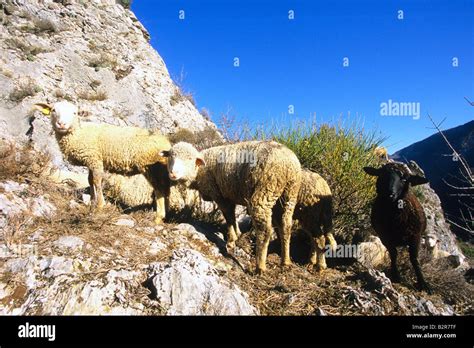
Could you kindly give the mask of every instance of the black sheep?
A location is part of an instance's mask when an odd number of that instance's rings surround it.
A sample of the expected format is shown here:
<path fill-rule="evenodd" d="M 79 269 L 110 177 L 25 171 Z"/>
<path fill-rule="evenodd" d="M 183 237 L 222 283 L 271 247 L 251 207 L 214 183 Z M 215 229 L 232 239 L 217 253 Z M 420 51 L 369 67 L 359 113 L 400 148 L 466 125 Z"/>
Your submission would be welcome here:
<path fill-rule="evenodd" d="M 418 254 L 422 237 L 426 228 L 426 217 L 423 208 L 414 194 L 410 192 L 409 187 L 424 184 L 429 181 L 419 171 L 413 172 L 406 164 L 397 162 L 390 162 L 379 168 L 364 167 L 364 171 L 368 174 L 377 177 L 376 189 L 377 195 L 372 207 L 371 221 L 374 229 L 389 252 L 391 260 L 392 279 L 395 283 L 401 281 L 397 266 L 397 246 L 408 246 L 410 259 L 417 277 L 419 289 L 431 291 L 429 285 L 424 279 L 418 259 Z"/>

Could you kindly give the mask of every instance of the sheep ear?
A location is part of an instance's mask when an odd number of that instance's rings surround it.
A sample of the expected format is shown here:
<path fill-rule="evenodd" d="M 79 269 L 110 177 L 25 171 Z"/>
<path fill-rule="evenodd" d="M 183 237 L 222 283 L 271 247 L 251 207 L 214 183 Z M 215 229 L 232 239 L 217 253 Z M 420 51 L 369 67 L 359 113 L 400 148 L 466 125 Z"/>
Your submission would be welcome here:
<path fill-rule="evenodd" d="M 374 176 L 378 176 L 379 174 L 379 169 L 378 169 L 371 167 L 364 167 L 363 170 L 369 175 Z"/>
<path fill-rule="evenodd" d="M 196 157 L 196 162 L 195 162 L 197 167 L 201 166 L 205 166 L 206 164 L 204 159 L 199 157 L 197 159 Z"/>
<path fill-rule="evenodd" d="M 164 151 L 160 151 L 159 155 L 162 157 L 168 158 L 170 155 L 170 151 L 166 150 L 162 150 Z"/>
<path fill-rule="evenodd" d="M 44 115 L 50 115 L 53 108 L 53 107 L 47 104 L 43 103 L 36 103 L 38 104 L 34 104 L 34 109 L 41 111 Z"/>
<path fill-rule="evenodd" d="M 424 184 L 428 183 L 428 179 L 425 177 L 418 175 L 412 175 L 409 177 L 409 181 L 412 186 L 415 186 Z"/>

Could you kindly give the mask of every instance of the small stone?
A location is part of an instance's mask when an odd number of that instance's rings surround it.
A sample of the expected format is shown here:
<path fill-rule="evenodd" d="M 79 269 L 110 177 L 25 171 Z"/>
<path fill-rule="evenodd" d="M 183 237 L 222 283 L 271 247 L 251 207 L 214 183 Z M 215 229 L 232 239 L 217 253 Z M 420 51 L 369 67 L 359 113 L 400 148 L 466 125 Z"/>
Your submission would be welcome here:
<path fill-rule="evenodd" d="M 159 239 L 155 239 L 151 244 L 148 250 L 150 254 L 156 255 L 157 254 L 161 251 L 166 249 L 167 247 L 165 243 L 164 243 Z"/>
<path fill-rule="evenodd" d="M 132 228 L 135 226 L 135 222 L 132 220 L 128 219 L 124 219 L 120 218 L 122 219 L 117 220 L 117 222 L 115 222 L 115 225 L 119 226 L 123 226 L 127 227 Z"/>
<path fill-rule="evenodd" d="M 91 196 L 88 194 L 82 194 L 82 200 L 84 204 L 89 205 L 90 205 L 91 201 Z"/>
<path fill-rule="evenodd" d="M 74 200 L 70 200 L 69 204 L 69 208 L 72 209 L 76 209 L 80 207 L 80 204 Z"/>
<path fill-rule="evenodd" d="M 42 259 L 39 264 L 40 269 L 45 272 L 45 277 L 55 277 L 62 274 L 69 274 L 73 273 L 74 269 L 73 263 L 71 259 L 67 259 L 64 257 L 53 256 L 48 258 Z"/>
<path fill-rule="evenodd" d="M 82 249 L 84 242 L 82 239 L 76 236 L 63 236 L 53 243 L 56 247 L 63 251 L 70 251 Z"/>

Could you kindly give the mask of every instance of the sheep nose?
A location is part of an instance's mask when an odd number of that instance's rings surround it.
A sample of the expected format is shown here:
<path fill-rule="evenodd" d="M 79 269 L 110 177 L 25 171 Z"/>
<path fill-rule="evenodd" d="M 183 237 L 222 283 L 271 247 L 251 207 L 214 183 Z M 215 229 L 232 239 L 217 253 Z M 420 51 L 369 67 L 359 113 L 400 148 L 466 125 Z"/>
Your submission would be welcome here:
<path fill-rule="evenodd" d="M 170 172 L 169 175 L 170 179 L 175 180 L 176 180 L 177 177 L 176 176 L 174 173 Z"/>

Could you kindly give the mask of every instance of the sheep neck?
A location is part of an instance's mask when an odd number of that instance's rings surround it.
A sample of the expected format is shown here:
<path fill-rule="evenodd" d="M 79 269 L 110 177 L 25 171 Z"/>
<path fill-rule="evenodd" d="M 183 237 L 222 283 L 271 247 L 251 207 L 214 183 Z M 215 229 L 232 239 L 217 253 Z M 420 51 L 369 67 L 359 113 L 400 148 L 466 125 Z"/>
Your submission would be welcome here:
<path fill-rule="evenodd" d="M 209 168 L 215 165 L 212 159 L 212 156 L 209 155 L 209 151 L 205 150 L 201 152 L 201 153 L 206 163 L 204 166 L 199 166 L 197 170 L 197 173 L 195 179 L 191 182 L 190 187 L 191 188 L 200 191 L 205 187 L 206 187 L 206 183 L 209 179 L 209 177 L 210 173 Z"/>

